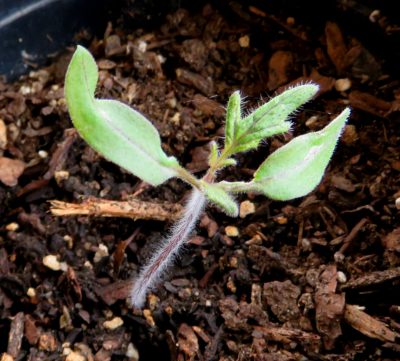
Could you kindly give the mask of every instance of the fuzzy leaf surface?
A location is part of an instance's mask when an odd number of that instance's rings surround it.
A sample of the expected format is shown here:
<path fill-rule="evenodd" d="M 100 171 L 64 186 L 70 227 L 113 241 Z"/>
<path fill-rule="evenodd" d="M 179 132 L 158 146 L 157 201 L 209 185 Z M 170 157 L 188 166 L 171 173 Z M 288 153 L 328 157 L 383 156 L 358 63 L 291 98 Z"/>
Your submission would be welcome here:
<path fill-rule="evenodd" d="M 239 209 L 238 205 L 235 200 L 231 197 L 232 196 L 216 184 L 204 183 L 204 191 L 207 198 L 221 209 L 228 215 L 233 217 L 237 217 L 239 213 Z"/>
<path fill-rule="evenodd" d="M 287 132 L 290 128 L 291 123 L 287 121 L 289 115 L 295 111 L 302 105 L 311 99 L 317 92 L 319 88 L 317 84 L 306 84 L 296 86 L 285 91 L 258 108 L 238 123 L 235 136 L 236 142 L 235 152 L 247 151 L 258 147 L 260 141 L 267 137 Z"/>
<path fill-rule="evenodd" d="M 175 158 L 167 156 L 162 150 L 160 137 L 158 131 L 143 115 L 119 101 L 95 99 L 94 95 L 98 78 L 98 68 L 92 56 L 85 48 L 78 46 L 72 58 L 67 71 L 65 82 L 65 95 L 70 115 L 74 125 L 84 140 L 93 148 L 107 159 L 127 170 L 152 185 L 157 185 L 176 175 L 175 167 L 179 166 Z"/>
<path fill-rule="evenodd" d="M 262 193 L 272 199 L 281 200 L 288 200 L 303 196 L 312 191 L 320 182 L 340 136 L 346 121 L 350 114 L 350 110 L 346 109 L 339 115 L 333 121 L 320 131 L 306 134 L 295 138 L 287 144 L 277 150 L 266 159 L 255 173 L 253 181 L 249 184 L 252 189 Z"/>
<path fill-rule="evenodd" d="M 235 91 L 230 97 L 227 106 L 226 114 L 225 135 L 225 146 L 230 146 L 233 141 L 235 140 L 237 131 L 238 125 L 241 120 L 241 97 L 239 91 Z"/>

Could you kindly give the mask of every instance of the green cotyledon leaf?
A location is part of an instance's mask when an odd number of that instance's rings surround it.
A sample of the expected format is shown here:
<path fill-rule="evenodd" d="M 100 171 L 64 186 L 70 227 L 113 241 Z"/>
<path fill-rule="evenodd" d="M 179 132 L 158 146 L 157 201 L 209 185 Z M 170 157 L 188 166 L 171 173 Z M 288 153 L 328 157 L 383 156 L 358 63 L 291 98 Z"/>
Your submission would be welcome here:
<path fill-rule="evenodd" d="M 143 180 L 153 185 L 158 185 L 177 174 L 175 169 L 179 166 L 177 160 L 173 157 L 169 157 L 162 151 L 160 136 L 155 127 L 141 114 L 123 103 L 113 100 L 96 99 L 94 95 L 98 79 L 98 69 L 95 61 L 89 51 L 82 47 L 78 46 L 70 62 L 65 79 L 65 96 L 70 116 L 76 129 L 85 141 L 93 148 L 107 159 L 127 170 Z"/>
<path fill-rule="evenodd" d="M 308 101 L 318 92 L 319 86 L 315 84 L 310 83 L 308 84 L 296 85 L 286 90 L 281 94 L 273 98 L 269 101 L 258 108 L 247 116 L 236 123 L 235 133 L 235 153 L 250 150 L 258 147 L 260 141 L 267 137 L 287 132 L 290 128 L 291 123 L 287 121 L 290 114 L 299 109 L 299 107 Z"/>
<path fill-rule="evenodd" d="M 350 109 L 347 108 L 329 124 L 320 131 L 306 134 L 295 138 L 287 144 L 274 152 L 263 162 L 256 172 L 252 181 L 247 186 L 253 190 L 260 192 L 272 199 L 281 200 L 288 200 L 303 196 L 312 191 L 320 182 L 331 157 L 333 153 L 346 121 L 350 114 Z"/>

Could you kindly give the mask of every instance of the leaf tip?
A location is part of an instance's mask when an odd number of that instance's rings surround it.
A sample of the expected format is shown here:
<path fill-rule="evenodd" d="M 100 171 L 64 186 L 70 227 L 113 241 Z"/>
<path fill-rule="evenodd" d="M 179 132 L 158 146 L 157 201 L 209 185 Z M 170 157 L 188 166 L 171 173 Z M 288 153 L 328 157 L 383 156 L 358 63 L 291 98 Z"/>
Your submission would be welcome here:
<path fill-rule="evenodd" d="M 348 106 L 329 124 L 323 129 L 319 132 L 323 132 L 328 133 L 332 131 L 337 133 L 337 138 L 339 138 L 344 130 L 344 128 L 351 114 L 351 110 Z"/>
<path fill-rule="evenodd" d="M 74 53 L 74 55 L 77 54 L 82 54 L 89 55 L 92 59 L 93 57 L 89 50 L 83 46 L 78 44 L 76 47 L 76 49 Z"/>
<path fill-rule="evenodd" d="M 298 86 L 302 88 L 302 90 L 307 97 L 309 99 L 313 98 L 318 92 L 320 89 L 320 85 L 311 81 L 310 82 L 306 82 L 303 84 L 301 84 Z"/>

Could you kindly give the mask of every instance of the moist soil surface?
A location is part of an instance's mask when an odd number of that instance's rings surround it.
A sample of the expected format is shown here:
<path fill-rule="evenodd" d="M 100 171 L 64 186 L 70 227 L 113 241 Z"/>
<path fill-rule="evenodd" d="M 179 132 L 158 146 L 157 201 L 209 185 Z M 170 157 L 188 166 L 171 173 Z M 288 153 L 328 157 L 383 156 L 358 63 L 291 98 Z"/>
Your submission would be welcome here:
<path fill-rule="evenodd" d="M 237 88 L 246 98 L 244 113 L 291 85 L 313 81 L 321 86 L 316 98 L 295 114 L 291 132 L 266 140 L 256 151 L 237 155 L 238 166 L 225 169 L 218 177 L 228 180 L 248 180 L 266 156 L 300 134 L 321 129 L 348 105 L 353 111 L 321 184 L 308 196 L 288 202 L 277 202 L 252 193 L 237 196 L 242 215 L 233 219 L 211 206 L 207 207 L 188 245 L 156 289 L 148 297 L 144 310 L 130 308 L 126 300 L 131 282 L 174 220 L 190 189 L 179 180 L 171 180 L 155 189 L 97 155 L 73 130 L 63 95 L 63 78 L 74 48 L 70 48 L 47 67 L 35 69 L 15 83 L 0 82 L 0 351 L 4 360 L 269 360 L 398 360 L 400 324 L 400 181 L 399 134 L 400 85 L 395 60 L 398 55 L 398 23 L 386 13 L 355 2 L 343 7 L 339 1 L 329 10 L 310 17 L 305 10 L 277 9 L 231 2 L 190 9 L 174 9 L 153 28 L 137 29 L 128 10 L 122 20 L 108 25 L 103 38 L 89 39 L 87 43 L 101 70 L 96 96 L 121 100 L 145 114 L 159 130 L 164 151 L 200 177 L 206 169 L 210 141 L 222 143 L 226 101 Z M 69 203 L 54 203 L 55 211 L 78 213 L 64 216 L 52 214 L 50 201 L 56 200 Z"/>

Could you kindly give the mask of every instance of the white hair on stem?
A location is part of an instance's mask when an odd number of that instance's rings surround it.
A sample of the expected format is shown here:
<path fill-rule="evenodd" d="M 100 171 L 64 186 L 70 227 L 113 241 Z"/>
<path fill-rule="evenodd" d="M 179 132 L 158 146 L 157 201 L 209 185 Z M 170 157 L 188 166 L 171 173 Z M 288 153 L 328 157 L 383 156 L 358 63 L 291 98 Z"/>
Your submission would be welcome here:
<path fill-rule="evenodd" d="M 193 188 L 184 210 L 182 218 L 172 227 L 170 235 L 164 239 L 161 245 L 141 271 L 138 278 L 134 282 L 130 294 L 130 302 L 132 306 L 140 308 L 144 305 L 147 293 L 157 284 L 162 277 L 162 275 L 167 268 L 174 260 L 182 246 L 184 245 L 197 222 L 206 204 L 206 197 L 199 189 Z"/>

